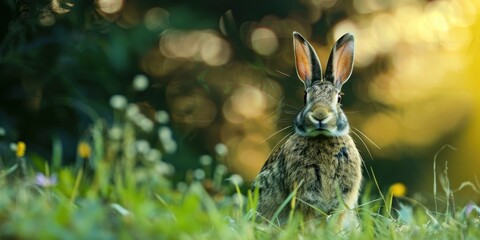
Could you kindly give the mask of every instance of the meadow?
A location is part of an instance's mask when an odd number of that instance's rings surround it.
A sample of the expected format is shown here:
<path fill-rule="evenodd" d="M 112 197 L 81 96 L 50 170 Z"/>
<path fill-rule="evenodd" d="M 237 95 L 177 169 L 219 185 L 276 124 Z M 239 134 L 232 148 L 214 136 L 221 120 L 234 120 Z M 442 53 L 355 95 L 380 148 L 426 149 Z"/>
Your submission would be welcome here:
<path fill-rule="evenodd" d="M 168 123 L 168 114 L 160 110 L 151 128 L 145 129 L 134 120 L 143 117 L 134 104 L 123 102 L 117 106 L 113 100 L 112 105 L 118 119 L 113 127 L 100 118 L 95 120 L 89 131 L 89 137 L 78 142 L 76 162 L 71 166 L 60 166 L 62 143 L 58 141 L 53 148 L 53 159 L 43 159 L 34 153 L 29 153 L 28 146 L 23 142 L 11 143 L 8 149 L 2 149 L 2 160 L 13 164 L 3 166 L 0 172 L 0 238 L 5 239 L 320 239 L 478 239 L 480 235 L 480 208 L 472 202 L 464 206 L 455 205 L 454 197 L 457 190 L 450 188 L 446 168 L 436 174 L 434 190 L 434 207 L 428 207 L 423 203 L 427 200 L 410 198 L 403 184 L 394 184 L 386 191 L 381 191 L 372 172 L 374 181 L 367 181 L 364 185 L 359 205 L 356 211 L 360 219 L 360 227 L 353 229 L 339 229 L 335 222 L 338 212 L 320 219 L 314 224 L 303 221 L 301 216 L 292 212 L 287 225 L 279 226 L 275 221 L 263 220 L 255 212 L 259 191 L 252 191 L 239 175 L 228 173 L 226 167 L 216 161 L 229 151 L 220 145 L 216 156 L 204 155 L 199 160 L 202 167 L 187 173 L 181 182 L 172 180 L 175 170 L 173 166 L 162 161 L 162 155 L 169 154 L 169 146 L 174 141 Z M 464 183 L 461 188 L 467 187 L 478 191 L 478 184 Z M 295 197 L 293 193 L 283 204 L 295 204 Z M 149 136 L 150 141 L 145 140 Z"/>

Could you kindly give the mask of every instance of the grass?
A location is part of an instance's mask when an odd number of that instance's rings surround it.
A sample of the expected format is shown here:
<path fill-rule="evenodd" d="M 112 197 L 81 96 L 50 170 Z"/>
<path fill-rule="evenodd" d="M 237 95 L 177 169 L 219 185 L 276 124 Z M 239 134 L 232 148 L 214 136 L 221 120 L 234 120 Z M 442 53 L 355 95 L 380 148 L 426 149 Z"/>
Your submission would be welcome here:
<path fill-rule="evenodd" d="M 247 239 L 453 239 L 480 239 L 479 207 L 472 203 L 462 207 L 455 206 L 453 200 L 454 192 L 449 185 L 446 169 L 438 178 L 444 194 L 439 193 L 435 184 L 435 209 L 429 209 L 418 200 L 403 196 L 401 188 L 393 187 L 386 192 L 381 191 L 375 181 L 365 186 L 357 210 L 361 225 L 359 229 L 338 231 L 334 215 L 314 226 L 303 222 L 301 217 L 292 211 L 288 224 L 280 227 L 274 221 L 261 223 L 255 213 L 259 191 L 247 191 L 238 176 L 227 177 L 224 165 L 219 165 L 209 174 L 196 169 L 185 182 L 174 184 L 171 179 L 172 167 L 161 160 L 161 156 L 176 146 L 164 121 L 155 123 L 153 128 L 139 125 L 138 118 L 140 114 L 133 105 L 117 107 L 113 126 L 108 126 L 100 119 L 96 118 L 86 138 L 79 141 L 78 156 L 75 164 L 71 166 L 61 166 L 62 142 L 54 139 L 52 161 L 47 161 L 32 153 L 28 154 L 28 145 L 16 144 L 9 153 L 4 153 L 0 173 L 0 239 Z M 204 156 L 203 164 L 207 167 L 211 165 L 213 157 Z M 476 190 L 479 186 L 466 182 L 461 188 L 468 186 Z M 295 199 L 293 193 L 284 205 L 294 203 Z"/>

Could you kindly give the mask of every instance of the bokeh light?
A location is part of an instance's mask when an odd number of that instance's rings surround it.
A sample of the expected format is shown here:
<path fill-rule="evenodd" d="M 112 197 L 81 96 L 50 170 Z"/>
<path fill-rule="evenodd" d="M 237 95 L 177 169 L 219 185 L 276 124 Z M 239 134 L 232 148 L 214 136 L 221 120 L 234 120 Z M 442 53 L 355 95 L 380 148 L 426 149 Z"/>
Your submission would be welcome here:
<path fill-rule="evenodd" d="M 168 27 L 169 25 L 169 17 L 170 15 L 167 10 L 164 9 L 159 7 L 156 7 L 149 9 L 146 13 L 144 17 L 144 23 L 147 29 L 151 31 L 157 31 L 162 30 Z"/>
<path fill-rule="evenodd" d="M 169 30 L 162 34 L 159 45 L 160 51 L 166 57 L 174 59 L 182 59 L 192 61 L 200 61 L 212 66 L 218 66 L 226 64 L 231 59 L 231 50 L 229 44 L 215 32 L 207 30 L 205 31 L 191 31 Z"/>
<path fill-rule="evenodd" d="M 265 97 L 262 92 L 258 89 L 251 87 L 245 87 L 234 91 L 231 97 L 231 107 L 233 111 L 239 114 L 246 119 L 255 118 L 262 114 L 265 110 L 266 106 L 266 101 Z"/>
<path fill-rule="evenodd" d="M 70 8 L 74 7 L 74 5 L 72 2 L 63 0 L 52 0 L 51 3 L 51 5 L 52 11 L 58 14 L 65 14 L 69 12 L 70 12 Z"/>
<path fill-rule="evenodd" d="M 98 10 L 106 14 L 113 14 L 119 12 L 122 8 L 124 4 L 124 1 L 122 0 L 96 0 L 96 5 L 97 3 Z"/>
<path fill-rule="evenodd" d="M 277 49 L 279 45 L 278 42 L 276 35 L 273 31 L 267 28 L 258 28 L 253 30 L 251 34 L 251 43 L 253 50 L 257 53 L 261 55 L 267 56 L 273 54 Z"/>

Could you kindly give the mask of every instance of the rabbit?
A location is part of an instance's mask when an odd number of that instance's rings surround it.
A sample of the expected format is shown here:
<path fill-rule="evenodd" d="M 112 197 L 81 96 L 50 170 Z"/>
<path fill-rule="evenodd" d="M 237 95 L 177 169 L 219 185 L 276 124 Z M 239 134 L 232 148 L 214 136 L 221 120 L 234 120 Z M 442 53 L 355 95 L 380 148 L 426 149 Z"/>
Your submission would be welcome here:
<path fill-rule="evenodd" d="M 259 188 L 259 200 L 257 208 L 258 214 L 264 219 L 285 224 L 293 207 L 304 216 L 304 221 L 308 220 L 312 221 L 333 213 L 337 210 L 341 210 L 338 219 L 342 229 L 359 223 L 355 213 L 352 209 L 356 207 L 362 180 L 362 159 L 349 132 L 349 124 L 340 104 L 341 92 L 342 85 L 348 80 L 352 73 L 354 57 L 354 36 L 349 33 L 342 36 L 335 44 L 331 52 L 326 69 L 326 74 L 322 76 L 321 64 L 315 51 L 308 41 L 297 32 L 293 32 L 293 41 L 296 71 L 299 79 L 304 83 L 306 93 L 304 106 L 294 120 L 294 134 L 288 137 L 286 141 L 270 155 L 252 185 L 253 189 Z M 295 191 L 295 198 L 286 204 L 278 215 L 278 219 L 271 219 L 287 198 Z"/>

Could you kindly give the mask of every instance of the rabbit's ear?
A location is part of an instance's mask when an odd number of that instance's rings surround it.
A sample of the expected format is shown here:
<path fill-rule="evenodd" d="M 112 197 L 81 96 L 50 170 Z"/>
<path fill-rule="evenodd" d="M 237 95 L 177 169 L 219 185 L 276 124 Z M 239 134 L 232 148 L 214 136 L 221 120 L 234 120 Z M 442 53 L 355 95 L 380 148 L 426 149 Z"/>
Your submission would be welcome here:
<path fill-rule="evenodd" d="M 322 80 L 321 64 L 316 53 L 313 48 L 304 37 L 297 32 L 293 32 L 294 50 L 296 71 L 299 78 L 305 85 L 306 88 L 310 87 L 314 81 L 318 81 Z"/>
<path fill-rule="evenodd" d="M 335 44 L 331 52 L 328 62 L 325 75 L 325 80 L 330 81 L 339 89 L 341 89 L 342 85 L 348 80 L 351 75 L 353 69 L 354 55 L 354 37 L 351 33 L 347 33 L 340 38 Z"/>

